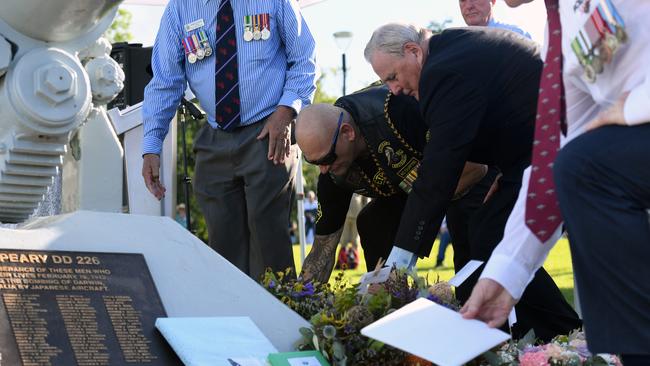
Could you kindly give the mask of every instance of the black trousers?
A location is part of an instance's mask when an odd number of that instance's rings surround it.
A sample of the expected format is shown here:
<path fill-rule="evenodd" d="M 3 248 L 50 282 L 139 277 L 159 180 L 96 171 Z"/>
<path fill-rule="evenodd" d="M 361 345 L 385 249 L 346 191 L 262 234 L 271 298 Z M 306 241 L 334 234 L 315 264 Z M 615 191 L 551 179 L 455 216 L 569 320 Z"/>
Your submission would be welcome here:
<path fill-rule="evenodd" d="M 507 219 L 515 203 L 521 184 L 521 175 L 512 182 L 508 174 L 500 182 L 499 190 L 483 205 L 483 200 L 494 179 L 497 172 L 491 169 L 488 175 L 480 182 L 464 197 L 451 203 L 447 212 L 447 223 L 454 246 L 454 265 L 456 270 L 460 269 L 471 259 L 487 261 L 492 251 L 501 240 Z M 544 269 L 540 269 L 522 297 L 516 308 L 518 321 L 512 329 L 513 338 L 522 338 L 530 329 L 534 329 L 536 335 L 543 340 L 548 341 L 558 334 L 567 334 L 572 330 L 581 326 L 581 322 L 573 309 L 566 301 L 552 279 Z M 386 259 L 392 248 L 406 200 L 403 196 L 374 199 L 358 214 L 357 225 L 367 265 L 370 269 L 374 267 L 380 257 Z M 456 295 L 462 303 L 467 300 L 481 272 L 480 268 L 463 285 L 456 289 Z"/>
<path fill-rule="evenodd" d="M 283 164 L 275 165 L 266 158 L 268 150 L 268 138 L 261 140 L 255 139 L 265 125 L 264 121 L 227 132 L 213 128 L 206 124 L 195 138 L 194 147 L 196 158 L 193 188 L 208 229 L 209 246 L 234 265 L 255 280 L 259 279 L 268 266 L 275 271 L 283 271 L 288 268 L 294 269 L 293 253 L 287 224 L 290 216 L 295 173 L 298 165 L 297 146 L 292 144 L 290 155 Z"/>
<path fill-rule="evenodd" d="M 578 291 L 582 307 L 588 344 L 591 352 L 650 356 L 650 246 L 650 225 L 648 213 L 650 206 L 650 122 L 636 126 L 605 126 L 584 134 L 574 139 L 561 149 L 554 166 L 554 173 L 559 203 L 570 237 L 570 243 Z"/>

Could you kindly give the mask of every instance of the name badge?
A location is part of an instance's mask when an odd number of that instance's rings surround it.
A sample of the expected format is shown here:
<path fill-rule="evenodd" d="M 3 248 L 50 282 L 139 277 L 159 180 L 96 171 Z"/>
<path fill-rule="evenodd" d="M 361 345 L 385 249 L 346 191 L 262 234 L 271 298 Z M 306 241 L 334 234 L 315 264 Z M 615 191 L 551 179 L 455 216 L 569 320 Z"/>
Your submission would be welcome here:
<path fill-rule="evenodd" d="M 203 19 L 199 19 L 184 25 L 184 28 L 186 32 L 190 32 L 196 29 L 203 27 L 205 24 Z"/>

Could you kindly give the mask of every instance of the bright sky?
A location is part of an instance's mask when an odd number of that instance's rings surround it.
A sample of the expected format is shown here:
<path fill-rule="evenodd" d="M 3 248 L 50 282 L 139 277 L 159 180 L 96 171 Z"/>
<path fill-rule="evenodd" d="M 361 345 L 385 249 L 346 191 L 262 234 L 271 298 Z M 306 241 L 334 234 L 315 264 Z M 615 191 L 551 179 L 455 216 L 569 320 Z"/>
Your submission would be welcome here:
<path fill-rule="evenodd" d="M 402 21 L 419 24 L 425 27 L 431 21 L 441 22 L 451 18 L 451 26 L 465 26 L 456 0 L 326 0 L 302 10 L 303 14 L 317 42 L 318 52 L 317 61 L 322 71 L 327 74 L 323 87 L 327 93 L 336 96 L 342 95 L 341 52 L 334 41 L 333 33 L 339 31 L 349 31 L 353 33 L 353 40 L 346 53 L 348 70 L 347 77 L 347 93 L 359 89 L 377 79 L 372 70 L 363 57 L 363 50 L 373 31 L 382 24 L 393 21 Z M 537 42 L 542 43 L 544 36 L 545 7 L 543 1 L 535 1 L 512 10 L 502 0 L 497 0 L 496 18 L 504 22 L 518 25 L 530 33 Z M 153 44 L 163 10 L 162 6 L 121 5 L 133 14 L 131 30 L 135 38 L 132 42 L 142 43 L 146 46 Z"/>

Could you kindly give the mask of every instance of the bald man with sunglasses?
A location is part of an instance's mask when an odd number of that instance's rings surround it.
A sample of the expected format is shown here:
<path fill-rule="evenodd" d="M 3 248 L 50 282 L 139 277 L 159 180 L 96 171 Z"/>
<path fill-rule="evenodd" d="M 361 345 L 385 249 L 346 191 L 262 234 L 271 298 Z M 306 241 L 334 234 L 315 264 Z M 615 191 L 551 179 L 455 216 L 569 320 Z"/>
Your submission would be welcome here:
<path fill-rule="evenodd" d="M 375 86 L 341 98 L 334 105 L 319 104 L 308 107 L 299 114 L 296 124 L 296 138 L 307 162 L 319 166 L 321 172 L 318 182 L 319 207 L 313 246 L 303 266 L 303 278 L 325 282 L 329 279 L 335 260 L 336 253 L 352 194 L 357 193 L 374 199 L 358 214 L 357 225 L 367 266 L 372 269 L 380 258 L 386 259 L 393 245 L 410 186 L 417 175 L 417 169 L 423 156 L 422 152 L 428 140 L 427 129 L 420 116 L 417 101 L 409 96 L 393 96 L 385 86 Z M 468 162 L 456 191 L 458 199 L 452 202 L 448 212 L 449 228 L 457 246 L 454 259 L 456 268 L 461 268 L 469 259 L 468 252 L 463 246 L 468 221 L 471 214 L 483 201 L 496 174 L 483 165 Z M 422 257 L 430 254 L 435 237 L 431 238 L 422 248 L 411 248 Z"/>

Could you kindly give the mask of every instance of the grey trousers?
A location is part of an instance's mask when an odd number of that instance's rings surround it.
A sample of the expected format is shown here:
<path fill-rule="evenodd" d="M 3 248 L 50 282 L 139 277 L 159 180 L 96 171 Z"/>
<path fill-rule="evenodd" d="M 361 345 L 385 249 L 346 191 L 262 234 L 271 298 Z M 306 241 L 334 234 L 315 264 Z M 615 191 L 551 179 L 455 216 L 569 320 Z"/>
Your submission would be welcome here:
<path fill-rule="evenodd" d="M 294 269 L 293 255 L 288 227 L 294 182 L 297 165 L 297 145 L 291 145 L 291 153 L 284 164 L 276 165 L 267 159 L 268 149 L 268 137 L 260 141 L 256 139 L 266 120 L 251 125 L 238 128 L 231 132 L 214 129 L 207 124 L 200 130 L 194 141 L 194 150 L 196 158 L 193 188 L 207 224 L 210 247 L 256 281 L 268 266 L 275 271 L 282 271 L 289 267 Z"/>

